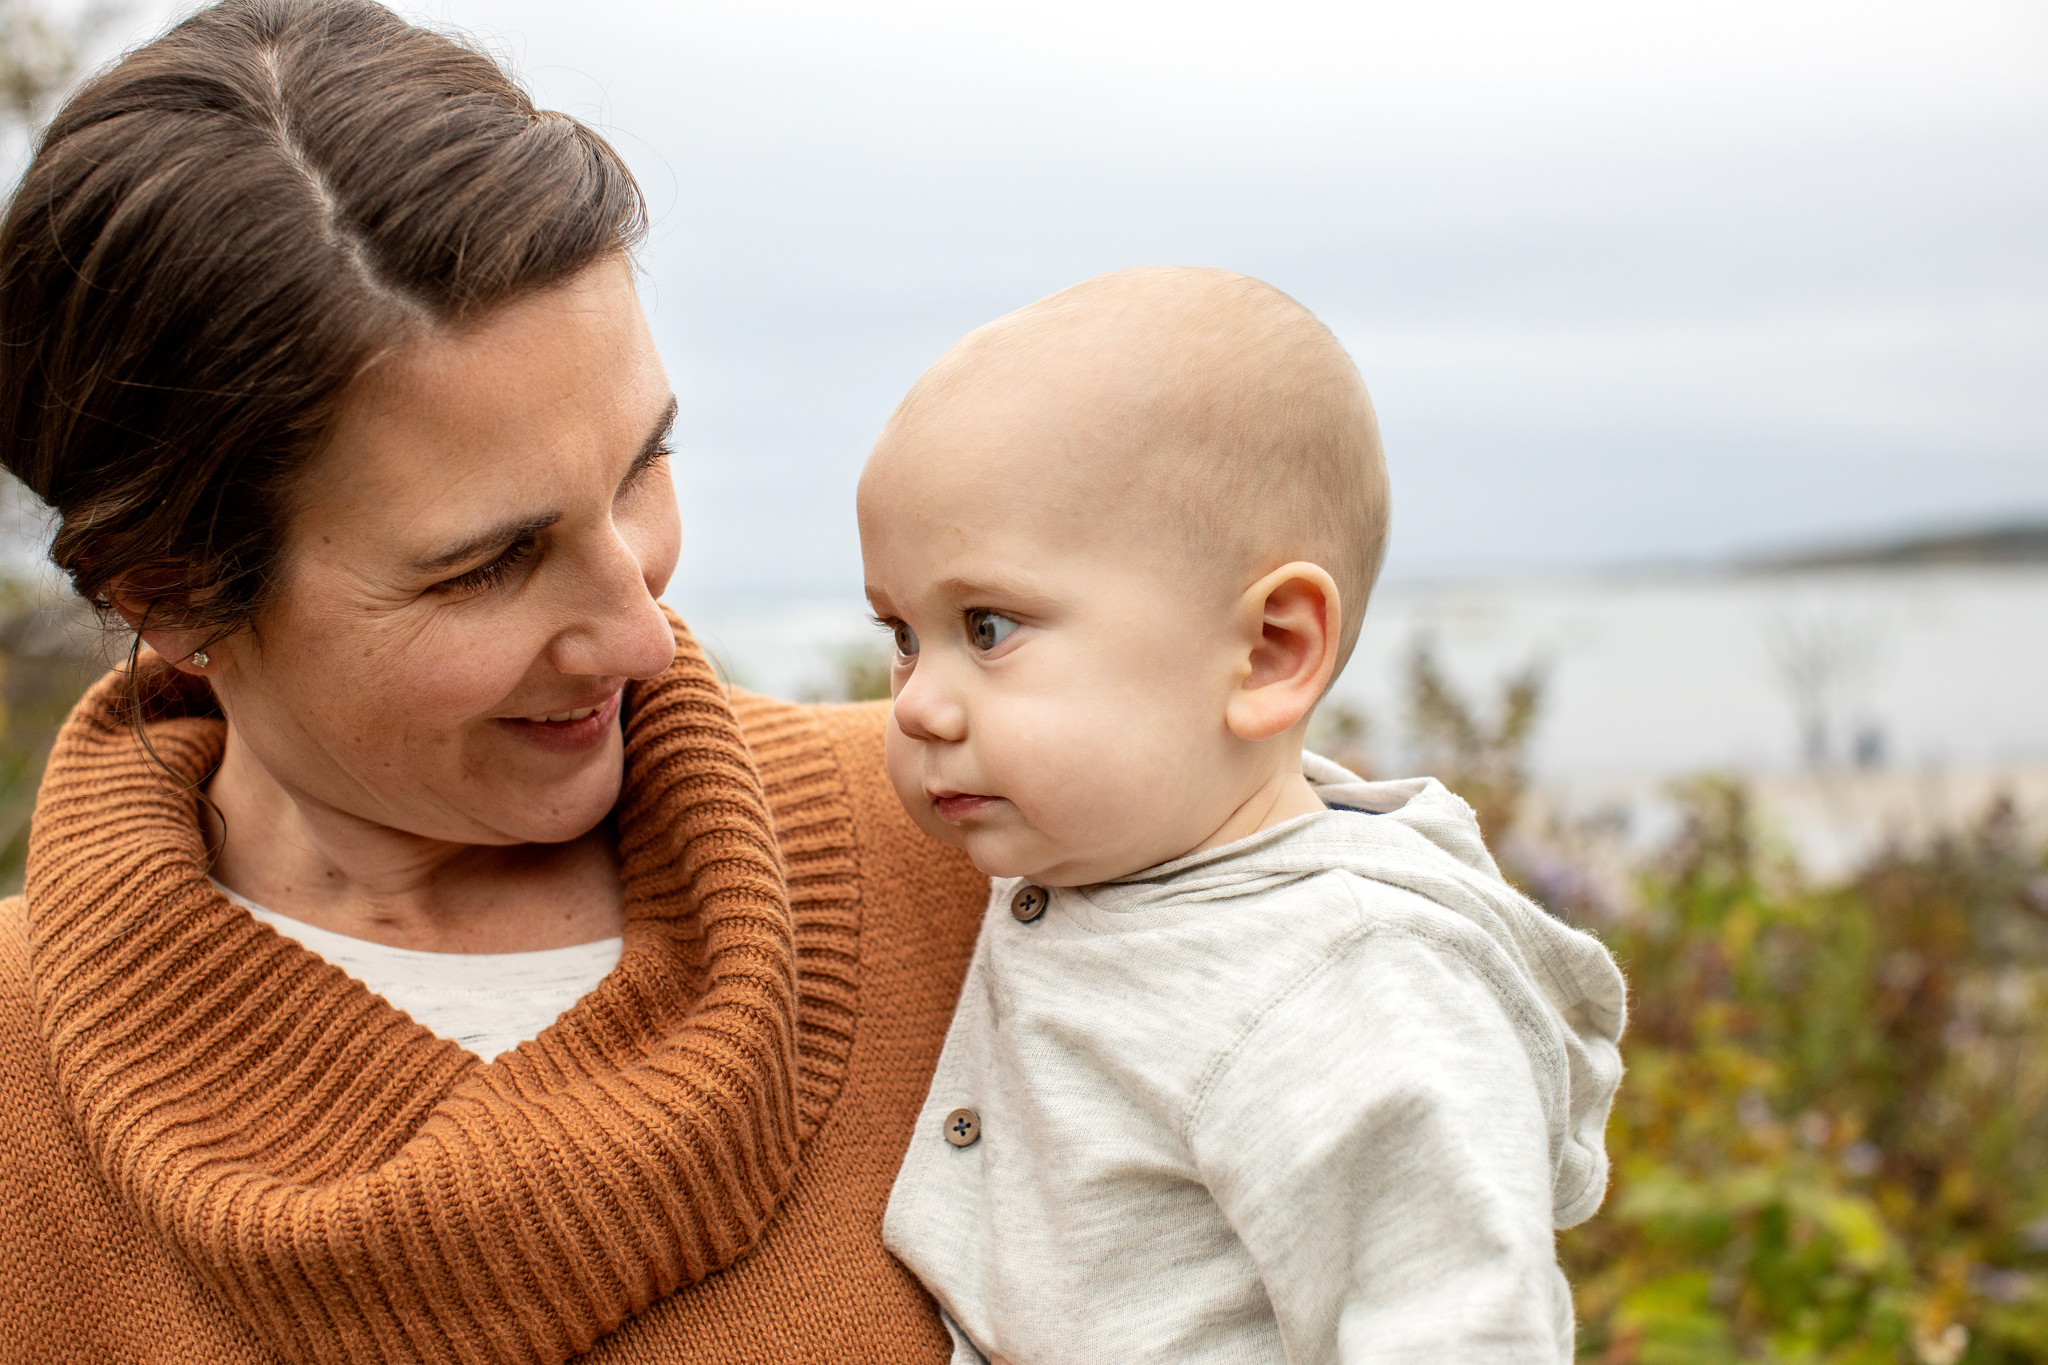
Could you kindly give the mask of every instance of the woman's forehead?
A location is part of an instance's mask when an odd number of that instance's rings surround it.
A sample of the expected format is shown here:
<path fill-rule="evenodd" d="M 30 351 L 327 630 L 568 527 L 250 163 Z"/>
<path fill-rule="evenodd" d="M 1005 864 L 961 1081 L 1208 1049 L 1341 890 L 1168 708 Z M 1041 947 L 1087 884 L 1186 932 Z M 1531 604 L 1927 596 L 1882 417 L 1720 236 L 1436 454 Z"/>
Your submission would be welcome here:
<path fill-rule="evenodd" d="M 496 427 L 515 428 L 552 405 L 598 402 L 620 384 L 630 384 L 651 357 L 652 341 L 628 269 L 622 261 L 607 259 L 556 286 L 523 297 L 465 324 L 424 328 L 378 359 L 351 385 L 338 410 L 336 437 L 344 439 L 349 426 L 373 423 L 414 427 L 428 423 L 483 434 Z"/>
<path fill-rule="evenodd" d="M 439 542 L 478 530 L 476 519 L 505 515 L 508 503 L 535 503 L 523 512 L 540 515 L 541 505 L 596 478 L 608 488 L 638 456 L 669 414 L 668 383 L 625 268 L 607 262 L 561 287 L 521 300 L 473 327 L 427 335 L 387 357 L 345 396 L 329 439 L 306 473 L 298 501 L 302 520 L 375 526 L 397 539 Z"/>

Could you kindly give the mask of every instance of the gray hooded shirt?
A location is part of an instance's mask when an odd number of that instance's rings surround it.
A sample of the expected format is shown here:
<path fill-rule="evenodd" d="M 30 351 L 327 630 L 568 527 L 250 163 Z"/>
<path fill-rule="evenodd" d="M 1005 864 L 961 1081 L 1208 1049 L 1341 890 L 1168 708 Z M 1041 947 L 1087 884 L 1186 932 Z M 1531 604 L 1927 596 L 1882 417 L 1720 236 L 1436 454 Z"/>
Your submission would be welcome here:
<path fill-rule="evenodd" d="M 1604 1124 L 1619 1079 L 1624 983 L 1598 941 L 1558 922 L 1503 882 L 1467 805 L 1431 778 L 1369 783 L 1310 754 L 1303 768 L 1329 809 L 1104 885 L 1041 890 L 1048 908 L 1027 923 L 1011 907 L 1026 882 L 998 879 L 942 1056 L 885 1214 L 884 1243 L 933 1291 L 955 1336 L 955 1365 L 1133 1362 L 1571 1361 L 1574 1329 L 1569 1291 L 1555 1261 L 1554 1231 L 1589 1217 L 1605 1192 Z"/>

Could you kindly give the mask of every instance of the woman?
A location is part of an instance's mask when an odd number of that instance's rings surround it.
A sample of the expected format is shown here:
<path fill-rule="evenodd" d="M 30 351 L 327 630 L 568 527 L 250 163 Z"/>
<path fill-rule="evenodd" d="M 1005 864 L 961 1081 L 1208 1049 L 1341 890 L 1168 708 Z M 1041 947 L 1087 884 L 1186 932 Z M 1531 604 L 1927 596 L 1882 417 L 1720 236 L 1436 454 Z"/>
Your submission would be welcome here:
<path fill-rule="evenodd" d="M 83 594 L 136 629 L 139 653 L 85 697 L 58 738 L 38 800 L 25 894 L 0 910 L 0 1241 L 12 1277 L 0 1320 L 0 1359 L 50 1361 L 674 1362 L 808 1359 L 943 1360 L 946 1341 L 925 1295 L 879 1248 L 879 1215 L 943 1036 L 985 884 L 902 817 L 882 772 L 878 708 L 807 709 L 726 692 L 659 598 L 678 551 L 664 440 L 675 406 L 634 293 L 627 257 L 644 222 L 638 191 L 612 149 L 570 118 L 536 111 L 490 60 L 361 0 L 226 0 L 98 76 L 54 119 L 0 229 L 0 456 L 57 514 L 53 556 Z"/>

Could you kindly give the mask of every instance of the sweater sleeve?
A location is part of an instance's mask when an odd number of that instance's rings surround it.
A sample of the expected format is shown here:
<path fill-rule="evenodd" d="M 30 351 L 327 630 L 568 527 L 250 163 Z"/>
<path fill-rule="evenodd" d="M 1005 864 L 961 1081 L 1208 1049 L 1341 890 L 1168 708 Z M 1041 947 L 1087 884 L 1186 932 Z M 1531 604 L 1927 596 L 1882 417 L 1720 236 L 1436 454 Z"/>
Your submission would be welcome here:
<path fill-rule="evenodd" d="M 1276 992 L 1214 1066 L 1188 1112 L 1188 1140 L 1211 1193 L 1259 1268 L 1291 1363 L 1572 1360 L 1571 1296 L 1555 1261 L 1551 1213 L 1551 1141 L 1531 1054 L 1517 1032 L 1513 982 L 1454 928 L 1421 924 L 1363 926 L 1336 942 L 1315 965 Z"/>

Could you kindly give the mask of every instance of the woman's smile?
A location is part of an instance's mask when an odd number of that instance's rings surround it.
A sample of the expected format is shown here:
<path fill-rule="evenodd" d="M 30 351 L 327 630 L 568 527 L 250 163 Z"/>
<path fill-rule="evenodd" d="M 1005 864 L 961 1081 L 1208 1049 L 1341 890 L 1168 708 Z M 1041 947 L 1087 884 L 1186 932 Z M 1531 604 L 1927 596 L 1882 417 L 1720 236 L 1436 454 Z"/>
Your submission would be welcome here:
<path fill-rule="evenodd" d="M 623 690 L 620 686 L 599 702 L 545 715 L 501 718 L 498 723 L 510 732 L 546 751 L 567 754 L 582 753 L 594 747 L 605 739 L 617 721 Z"/>

